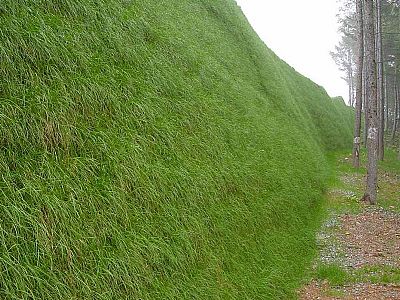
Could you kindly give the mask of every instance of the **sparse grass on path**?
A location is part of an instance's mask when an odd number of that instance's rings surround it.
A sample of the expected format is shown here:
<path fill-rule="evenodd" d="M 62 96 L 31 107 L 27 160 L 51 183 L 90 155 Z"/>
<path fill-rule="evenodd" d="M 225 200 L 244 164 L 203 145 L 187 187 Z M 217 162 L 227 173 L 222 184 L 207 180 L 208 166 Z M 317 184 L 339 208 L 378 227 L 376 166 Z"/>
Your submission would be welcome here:
<path fill-rule="evenodd" d="M 371 206 L 360 202 L 364 189 L 365 169 L 354 170 L 351 165 L 351 157 L 347 155 L 338 155 L 332 156 L 332 162 L 335 166 L 335 175 L 332 179 L 327 196 L 327 220 L 323 225 L 317 237 L 319 252 L 319 256 L 312 267 L 311 274 L 311 281 L 299 293 L 302 300 L 313 299 L 400 299 L 400 166 L 394 151 L 388 150 L 386 160 L 380 165 L 379 176 L 379 198 L 377 206 Z"/>

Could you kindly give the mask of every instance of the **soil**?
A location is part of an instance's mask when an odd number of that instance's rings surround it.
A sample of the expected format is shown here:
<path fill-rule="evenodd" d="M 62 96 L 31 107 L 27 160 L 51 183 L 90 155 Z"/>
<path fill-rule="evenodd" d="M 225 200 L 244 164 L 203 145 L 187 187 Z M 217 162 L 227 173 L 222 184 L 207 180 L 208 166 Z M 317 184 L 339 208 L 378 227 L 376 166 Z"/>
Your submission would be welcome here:
<path fill-rule="evenodd" d="M 306 300 L 356 300 L 400 300 L 400 286 L 390 285 L 380 285 L 365 283 L 356 284 L 348 286 L 344 286 L 339 288 L 331 288 L 327 282 L 319 283 L 314 281 L 301 291 L 301 299 Z"/>
<path fill-rule="evenodd" d="M 322 265 L 337 265 L 357 279 L 338 286 L 333 286 L 326 280 L 320 280 L 314 279 L 299 291 L 299 298 L 303 300 L 319 299 L 324 300 L 343 299 L 347 300 L 358 299 L 370 299 L 374 300 L 395 299 L 400 300 L 400 282 L 373 284 L 368 278 L 368 274 L 360 279 L 356 277 L 357 271 L 370 270 L 375 275 L 388 269 L 400 270 L 400 213 L 388 207 L 372 206 L 359 202 L 358 209 L 354 212 L 350 211 L 339 213 L 332 212 L 332 216 L 323 225 L 317 236 L 317 240 L 320 251 L 319 256 L 314 265 L 314 269 Z M 357 198 L 362 192 L 364 177 L 356 173 L 343 173 L 340 177 L 341 185 L 328 191 L 328 200 L 343 203 L 352 201 L 357 202 Z M 400 182 L 398 174 L 380 173 L 379 190 L 381 199 L 387 196 L 399 202 Z"/>
<path fill-rule="evenodd" d="M 381 209 L 369 209 L 360 214 L 354 215 L 345 215 L 340 217 L 341 225 L 340 239 L 346 247 L 346 255 L 351 261 L 350 265 L 354 268 L 360 268 L 366 265 L 382 265 L 394 267 L 400 267 L 400 215 Z"/>

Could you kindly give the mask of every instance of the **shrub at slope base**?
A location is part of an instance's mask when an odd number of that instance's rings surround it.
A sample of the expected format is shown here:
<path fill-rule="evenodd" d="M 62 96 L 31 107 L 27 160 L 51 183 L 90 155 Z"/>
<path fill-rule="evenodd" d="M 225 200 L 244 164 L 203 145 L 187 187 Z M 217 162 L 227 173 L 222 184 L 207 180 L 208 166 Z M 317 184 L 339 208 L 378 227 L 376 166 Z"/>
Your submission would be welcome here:
<path fill-rule="evenodd" d="M 2 176 L 0 206 L 0 299 L 279 299 L 291 297 L 310 255 L 308 247 L 312 246 L 312 230 L 327 172 L 324 154 L 326 150 L 346 146 L 350 136 L 349 114 L 344 106 L 334 104 L 324 90 L 299 74 L 273 54 L 257 37 L 233 0 L 170 0 L 166 1 L 94 0 L 22 1 L 4 0 L 0 12 L 0 122 L 1 136 L 0 169 Z"/>

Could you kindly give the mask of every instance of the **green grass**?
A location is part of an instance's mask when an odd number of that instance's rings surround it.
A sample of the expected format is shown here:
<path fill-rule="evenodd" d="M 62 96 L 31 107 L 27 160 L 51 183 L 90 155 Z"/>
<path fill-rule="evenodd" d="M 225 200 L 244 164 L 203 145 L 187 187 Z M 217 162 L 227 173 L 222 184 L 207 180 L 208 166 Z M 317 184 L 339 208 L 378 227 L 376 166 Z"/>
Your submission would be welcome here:
<path fill-rule="evenodd" d="M 400 270 L 397 268 L 385 266 L 367 266 L 351 272 L 337 265 L 326 265 L 320 264 L 315 271 L 314 277 L 320 281 L 329 283 L 329 288 L 328 292 L 331 296 L 335 296 L 334 293 L 338 293 L 337 296 L 345 296 L 342 291 L 335 290 L 335 287 L 363 283 L 368 283 L 380 285 L 396 285 L 400 283 Z"/>
<path fill-rule="evenodd" d="M 398 268 L 387 266 L 368 266 L 358 270 L 357 270 L 353 276 L 353 282 L 370 282 L 376 284 L 400 284 L 400 269 Z"/>
<path fill-rule="evenodd" d="M 385 180 L 381 180 L 379 184 L 379 189 L 380 193 L 378 194 L 381 200 L 380 205 L 385 208 L 391 211 L 400 212 L 400 195 L 399 184 L 394 182 Z M 382 171 L 381 176 L 384 174 L 389 177 L 393 179 L 397 179 L 397 183 L 400 175 L 400 161 L 398 158 L 398 153 L 397 149 L 388 148 L 385 152 L 385 157 L 384 161 L 380 162 L 379 166 Z"/>
<path fill-rule="evenodd" d="M 338 286 L 342 285 L 348 281 L 349 280 L 349 276 L 347 272 L 342 268 L 340 266 L 331 264 L 332 265 L 319 265 L 316 271 L 316 278 L 322 281 L 325 280 L 329 282 L 331 286 Z"/>
<path fill-rule="evenodd" d="M 322 264 L 317 266 L 317 268 L 314 273 L 313 277 L 321 281 L 325 281 L 329 283 L 330 287 L 335 287 L 359 283 L 368 283 L 385 285 L 386 284 L 400 284 L 400 272 L 399 268 L 397 268 L 386 266 L 368 266 L 352 271 L 347 270 L 337 265 L 332 264 L 328 265 Z"/>
<path fill-rule="evenodd" d="M 385 156 L 384 160 L 380 162 L 380 165 L 381 169 L 387 172 L 390 172 L 394 174 L 400 175 L 400 159 L 398 159 L 398 153 L 397 149 L 393 148 L 387 148 L 389 149 L 385 149 Z"/>
<path fill-rule="evenodd" d="M 298 73 L 272 53 L 258 38 L 233 0 L 172 0 L 168 1 L 92 0 L 3 0 L 0 10 L 0 171 L 0 299 L 291 299 L 315 251 L 314 236 L 321 211 L 321 196 L 330 172 L 326 157 L 327 151 L 351 146 L 351 112 L 343 103 L 332 101 L 323 89 Z"/>

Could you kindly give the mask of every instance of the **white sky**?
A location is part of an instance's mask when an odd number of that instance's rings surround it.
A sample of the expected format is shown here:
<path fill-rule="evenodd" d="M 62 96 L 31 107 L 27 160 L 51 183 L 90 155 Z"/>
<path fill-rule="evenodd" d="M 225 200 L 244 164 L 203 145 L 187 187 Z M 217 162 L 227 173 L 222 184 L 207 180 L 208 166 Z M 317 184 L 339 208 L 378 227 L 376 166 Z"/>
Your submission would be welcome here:
<path fill-rule="evenodd" d="M 343 76 L 330 56 L 329 52 L 333 50 L 339 39 L 338 28 L 336 17 L 339 7 L 337 0 L 236 0 L 255 30 L 268 47 L 299 72 L 325 88 L 330 96 L 342 96 L 348 102 L 348 88 L 341 76 Z"/>

